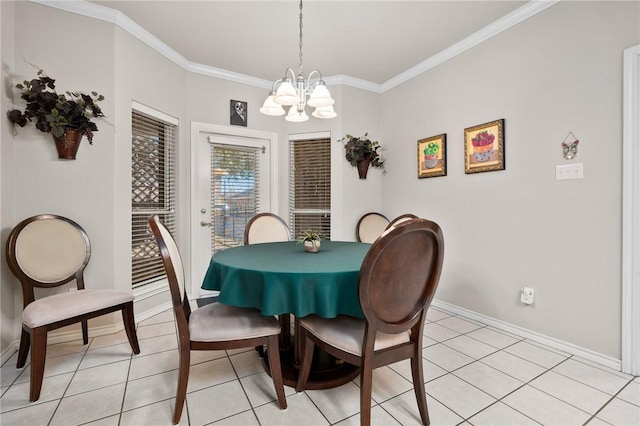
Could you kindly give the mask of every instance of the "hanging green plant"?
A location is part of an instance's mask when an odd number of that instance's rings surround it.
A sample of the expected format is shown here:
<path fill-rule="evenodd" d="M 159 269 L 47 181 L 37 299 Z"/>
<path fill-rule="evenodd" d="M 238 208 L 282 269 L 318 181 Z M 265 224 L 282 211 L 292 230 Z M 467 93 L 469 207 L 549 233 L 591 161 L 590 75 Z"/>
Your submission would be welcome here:
<path fill-rule="evenodd" d="M 362 137 L 355 137 L 349 134 L 338 141 L 345 145 L 345 158 L 353 167 L 357 166 L 359 162 L 368 159 L 370 162 L 370 166 L 382 169 L 384 173 L 384 161 L 381 157 L 378 151 L 381 147 L 378 141 L 372 140 L 367 137 L 369 133 L 365 133 Z"/>
<path fill-rule="evenodd" d="M 21 91 L 19 96 L 27 102 L 24 111 L 17 109 L 10 110 L 7 114 L 9 121 L 15 125 L 23 127 L 29 122 L 35 122 L 35 127 L 42 132 L 51 134 L 56 139 L 62 137 L 67 129 L 78 131 L 87 136 L 89 143 L 93 143 L 93 132 L 99 131 L 96 124 L 92 119 L 105 116 L 97 103 L 104 100 L 104 96 L 94 92 L 87 94 L 80 92 L 66 92 L 62 94 L 58 94 L 55 89 L 55 80 L 47 76 L 43 70 L 38 70 L 37 78 L 15 85 Z"/>

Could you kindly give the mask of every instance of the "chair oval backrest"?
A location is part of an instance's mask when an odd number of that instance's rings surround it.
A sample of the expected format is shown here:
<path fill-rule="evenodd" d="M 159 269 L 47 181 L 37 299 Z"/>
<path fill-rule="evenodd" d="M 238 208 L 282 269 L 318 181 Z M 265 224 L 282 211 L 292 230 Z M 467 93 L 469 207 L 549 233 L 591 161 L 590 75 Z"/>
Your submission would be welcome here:
<path fill-rule="evenodd" d="M 369 212 L 362 216 L 357 223 L 356 228 L 356 238 L 358 242 L 373 243 L 384 231 L 389 223 L 389 219 L 381 213 L 373 212 Z"/>
<path fill-rule="evenodd" d="M 290 241 L 290 231 L 288 226 L 282 218 L 272 213 L 258 213 L 251 218 L 247 223 L 244 235 L 244 245 L 269 242 Z"/>
<path fill-rule="evenodd" d="M 436 223 L 425 219 L 413 219 L 400 226 L 391 228 L 375 241 L 365 257 L 360 270 L 359 283 L 359 293 L 362 310 L 369 324 L 373 324 L 376 329 L 388 333 L 399 333 L 410 328 L 422 318 L 422 314 L 430 304 L 437 287 L 443 262 L 444 241 L 441 229 Z"/>
<path fill-rule="evenodd" d="M 419 217 L 415 215 L 410 213 L 406 213 L 408 214 L 403 214 L 395 218 L 387 225 L 386 230 L 387 230 L 400 224 L 409 220 L 418 218 Z"/>
<path fill-rule="evenodd" d="M 162 224 L 157 216 L 149 217 L 149 226 L 155 239 L 160 251 L 171 293 L 174 306 L 182 305 L 184 301 L 183 299 L 185 292 L 185 280 L 182 259 L 177 245 L 169 230 Z"/>
<path fill-rule="evenodd" d="M 25 286 L 25 280 L 34 287 L 53 287 L 69 282 L 74 279 L 79 279 L 78 284 L 80 288 L 85 288 L 81 278 L 83 271 L 90 259 L 91 249 L 88 236 L 82 227 L 75 222 L 65 217 L 51 214 L 42 214 L 25 219 L 13 228 L 7 241 L 7 258 L 11 270 Z"/>

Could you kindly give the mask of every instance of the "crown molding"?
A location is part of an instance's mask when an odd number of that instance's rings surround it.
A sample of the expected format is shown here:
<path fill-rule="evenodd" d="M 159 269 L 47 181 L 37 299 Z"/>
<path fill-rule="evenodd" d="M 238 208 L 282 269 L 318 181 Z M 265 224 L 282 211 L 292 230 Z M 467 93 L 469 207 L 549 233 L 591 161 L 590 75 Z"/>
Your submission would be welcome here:
<path fill-rule="evenodd" d="M 388 80 L 381 85 L 380 92 L 383 93 L 405 82 L 414 78 L 428 70 L 433 68 L 480 44 L 492 37 L 523 21 L 552 6 L 561 0 L 532 0 L 523 6 L 497 20 L 462 40 L 430 57 L 430 58 Z"/>
<path fill-rule="evenodd" d="M 366 80 L 360 79 L 346 75 L 337 75 L 333 76 L 330 76 L 323 78 L 327 85 L 344 85 L 376 93 L 382 93 L 381 89 L 381 85 Z"/>
<path fill-rule="evenodd" d="M 208 76 L 211 76 L 226 80 L 240 83 L 269 90 L 272 89 L 273 81 L 266 80 L 231 71 L 192 62 L 191 62 L 184 68 L 188 71 Z"/>
<path fill-rule="evenodd" d="M 272 88 L 272 82 L 251 76 L 189 61 L 181 55 L 122 13 L 116 10 L 83 0 L 29 0 L 31 2 L 112 23 L 124 30 L 187 71 L 261 88 L 268 89 Z M 325 78 L 326 85 L 344 85 L 380 94 L 385 92 L 439 65 L 456 56 L 559 2 L 561 0 L 531 0 L 526 4 L 492 23 L 457 43 L 443 50 L 415 66 L 380 84 L 345 75 L 329 76 Z"/>

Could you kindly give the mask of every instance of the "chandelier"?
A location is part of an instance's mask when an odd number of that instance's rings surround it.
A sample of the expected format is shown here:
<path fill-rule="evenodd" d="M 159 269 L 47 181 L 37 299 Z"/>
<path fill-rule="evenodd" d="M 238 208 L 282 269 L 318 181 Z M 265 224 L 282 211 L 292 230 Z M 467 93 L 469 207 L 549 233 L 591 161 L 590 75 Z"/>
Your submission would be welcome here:
<path fill-rule="evenodd" d="M 305 111 L 306 104 L 316 109 L 312 112 L 313 117 L 324 119 L 333 118 L 337 115 L 333 108 L 334 101 L 322 78 L 322 74 L 317 70 L 312 71 L 305 80 L 303 73 L 303 34 L 302 27 L 303 9 L 302 0 L 300 0 L 299 27 L 299 58 L 298 75 L 296 76 L 292 68 L 287 68 L 284 77 L 274 82 L 271 90 L 260 111 L 264 114 L 274 116 L 280 116 L 285 114 L 284 106 L 290 107 L 285 120 L 293 122 L 302 122 L 310 119 Z"/>

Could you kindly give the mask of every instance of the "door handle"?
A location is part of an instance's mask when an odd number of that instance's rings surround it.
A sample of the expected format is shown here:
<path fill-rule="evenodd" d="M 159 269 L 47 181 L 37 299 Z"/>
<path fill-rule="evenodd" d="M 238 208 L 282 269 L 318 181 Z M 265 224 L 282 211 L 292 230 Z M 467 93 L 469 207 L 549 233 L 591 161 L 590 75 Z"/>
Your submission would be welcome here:
<path fill-rule="evenodd" d="M 201 221 L 200 224 L 200 226 L 204 227 L 208 227 L 212 226 L 212 223 L 208 222 Z"/>

